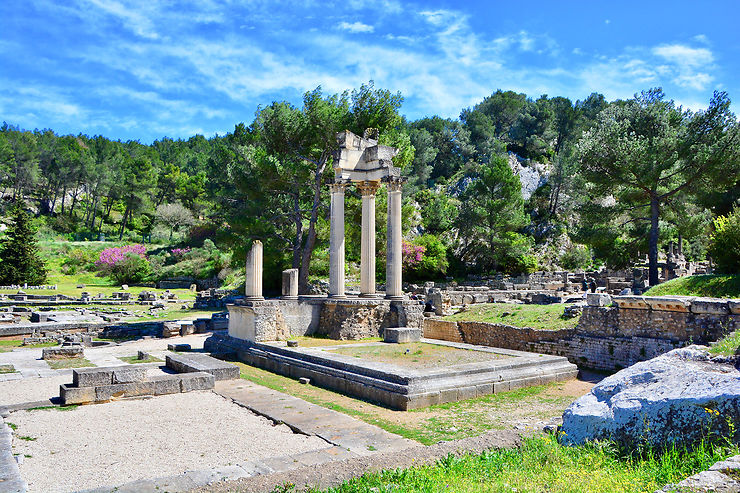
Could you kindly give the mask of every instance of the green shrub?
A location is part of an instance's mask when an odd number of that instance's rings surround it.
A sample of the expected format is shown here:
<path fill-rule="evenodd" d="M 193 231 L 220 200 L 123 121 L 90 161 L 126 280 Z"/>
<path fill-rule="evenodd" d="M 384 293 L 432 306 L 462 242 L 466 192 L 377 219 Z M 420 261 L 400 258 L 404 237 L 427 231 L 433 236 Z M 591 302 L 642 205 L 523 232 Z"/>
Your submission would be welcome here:
<path fill-rule="evenodd" d="M 736 207 L 730 215 L 726 216 L 719 216 L 714 221 L 714 226 L 715 230 L 710 239 L 709 253 L 714 261 L 719 272 L 731 274 L 736 273 L 740 273 L 740 208 Z"/>
<path fill-rule="evenodd" d="M 436 236 L 431 234 L 426 234 L 414 239 L 412 246 L 423 248 L 419 261 L 405 267 L 404 276 L 411 281 L 431 280 L 443 278 L 446 275 L 449 265 L 447 257 L 447 248 L 443 242 Z"/>
<path fill-rule="evenodd" d="M 580 269 L 588 269 L 591 265 L 592 262 L 591 253 L 587 246 L 574 244 L 569 248 L 560 256 L 559 263 L 561 266 L 567 270 L 572 271 Z"/>
<path fill-rule="evenodd" d="M 132 283 L 144 281 L 151 274 L 151 267 L 147 259 L 135 254 L 127 253 L 126 258 L 112 266 L 108 274 L 111 277 L 119 284 Z"/>

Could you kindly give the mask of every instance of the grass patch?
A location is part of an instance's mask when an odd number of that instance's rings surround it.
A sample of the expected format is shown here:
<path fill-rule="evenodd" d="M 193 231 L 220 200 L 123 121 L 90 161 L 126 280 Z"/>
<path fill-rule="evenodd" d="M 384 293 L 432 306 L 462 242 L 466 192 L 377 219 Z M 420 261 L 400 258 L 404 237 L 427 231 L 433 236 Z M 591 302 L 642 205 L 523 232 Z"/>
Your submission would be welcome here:
<path fill-rule="evenodd" d="M 407 343 L 405 344 L 387 344 L 367 346 L 342 346 L 332 350 L 332 352 L 374 362 L 389 363 L 408 368 L 422 368 L 457 365 L 461 364 L 494 360 L 509 357 L 504 355 L 498 355 L 493 353 L 463 349 L 427 343 Z"/>
<path fill-rule="evenodd" d="M 21 440 L 28 441 L 35 441 L 38 439 L 35 437 L 27 436 L 21 435 L 23 436 L 19 436 L 17 437 Z"/>
<path fill-rule="evenodd" d="M 653 287 L 646 291 L 644 295 L 653 296 L 666 296 L 670 295 L 679 296 L 694 296 L 728 298 L 740 298 L 740 275 L 696 275 L 673 279 Z"/>
<path fill-rule="evenodd" d="M 96 366 L 86 358 L 82 357 L 83 358 L 72 358 L 53 360 L 45 360 L 51 369 L 66 369 L 73 368 L 92 367 Z"/>
<path fill-rule="evenodd" d="M 147 359 L 138 359 L 138 355 L 133 355 L 135 356 L 117 357 L 122 361 L 131 364 L 150 363 L 159 362 L 163 362 L 163 360 L 156 357 L 150 355 Z"/>
<path fill-rule="evenodd" d="M 6 374 L 15 373 L 16 371 L 13 365 L 9 364 L 4 364 L 0 365 L 0 374 Z"/>
<path fill-rule="evenodd" d="M 34 348 L 53 347 L 58 345 L 58 342 L 53 342 L 43 343 L 28 345 L 24 346 L 22 340 L 0 340 L 0 353 L 5 352 L 9 352 L 16 348 Z"/>
<path fill-rule="evenodd" d="M 718 341 L 717 343 L 711 346 L 710 353 L 715 354 L 728 356 L 736 354 L 740 354 L 740 330 L 736 330 Z"/>
<path fill-rule="evenodd" d="M 655 491 L 670 483 L 674 483 L 700 471 L 738 451 L 737 447 L 702 445 L 694 449 L 672 449 L 661 455 L 649 453 L 641 457 L 623 455 L 608 444 L 599 443 L 576 447 L 563 447 L 549 434 L 524 439 L 520 448 L 491 450 L 480 454 L 468 454 L 457 457 L 451 455 L 432 465 L 415 468 L 391 470 L 367 474 L 325 491 L 335 493 L 374 491 L 428 492 L 433 491 L 466 492 L 588 492 L 592 493 L 643 492 Z"/>
<path fill-rule="evenodd" d="M 448 403 L 410 411 L 395 411 L 379 405 L 311 385 L 302 385 L 298 381 L 241 363 L 235 362 L 240 369 L 241 378 L 286 394 L 292 395 L 317 405 L 351 416 L 395 434 L 429 445 L 442 440 L 451 440 L 478 435 L 488 430 L 509 428 L 522 421 L 530 422 L 558 417 L 573 400 L 588 391 L 589 386 L 584 388 L 582 383 L 573 381 L 578 384 L 577 388 L 570 388 L 563 382 L 515 390 L 452 403 Z"/>
<path fill-rule="evenodd" d="M 6 423 L 11 430 L 16 431 L 18 427 L 18 426 L 13 423 L 9 422 L 6 422 Z"/>
<path fill-rule="evenodd" d="M 466 311 L 443 317 L 444 320 L 455 321 L 466 321 L 485 322 L 501 324 L 524 328 L 532 328 L 542 330 L 553 330 L 576 327 L 579 317 L 567 319 L 562 317 L 566 306 L 560 303 L 547 305 L 497 303 L 492 304 L 479 304 L 469 305 Z"/>
<path fill-rule="evenodd" d="M 28 411 L 50 410 L 63 411 L 70 411 L 75 409 L 79 407 L 79 405 L 75 404 L 72 405 L 60 406 L 41 406 L 30 408 L 29 407 Z"/>

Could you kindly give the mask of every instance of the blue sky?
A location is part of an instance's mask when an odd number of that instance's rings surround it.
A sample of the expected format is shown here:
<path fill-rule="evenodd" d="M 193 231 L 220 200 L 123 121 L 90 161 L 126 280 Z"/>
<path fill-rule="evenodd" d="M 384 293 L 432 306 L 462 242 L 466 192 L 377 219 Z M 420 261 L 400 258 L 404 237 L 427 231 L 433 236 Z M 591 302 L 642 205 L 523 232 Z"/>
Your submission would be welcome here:
<path fill-rule="evenodd" d="M 284 99 L 300 105 L 302 93 L 321 85 L 327 94 L 354 88 L 372 79 L 377 86 L 401 92 L 406 98 L 401 112 L 410 119 L 436 114 L 456 118 L 462 108 L 471 106 L 499 88 L 524 92 L 534 98 L 544 94 L 582 100 L 595 90 L 610 99 L 628 98 L 640 90 L 661 85 L 669 97 L 694 110 L 705 108 L 714 90 L 723 90 L 740 102 L 740 36 L 738 32 L 740 2 L 650 1 L 468 2 L 373 0 L 314 1 L 200 0 L 193 2 L 146 0 L 3 0 L 0 16 L 0 119 L 25 128 L 51 128 L 60 133 L 101 134 L 113 139 L 135 139 L 148 143 L 163 136 L 186 138 L 197 133 L 208 135 L 229 133 L 237 122 L 251 122 L 258 105 Z"/>

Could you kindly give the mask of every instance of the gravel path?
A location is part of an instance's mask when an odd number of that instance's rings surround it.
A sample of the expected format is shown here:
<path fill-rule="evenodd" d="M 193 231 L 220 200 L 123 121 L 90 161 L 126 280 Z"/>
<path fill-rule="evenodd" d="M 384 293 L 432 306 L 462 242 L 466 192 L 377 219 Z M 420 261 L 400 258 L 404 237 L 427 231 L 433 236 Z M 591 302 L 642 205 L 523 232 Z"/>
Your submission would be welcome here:
<path fill-rule="evenodd" d="M 320 438 L 294 434 L 286 425 L 278 426 L 209 391 L 170 395 L 140 400 L 127 400 L 80 407 L 70 411 L 47 410 L 14 412 L 5 420 L 17 426 L 13 441 L 13 454 L 29 455 L 20 466 L 21 475 L 28 483 L 30 492 L 62 492 L 106 486 L 114 486 L 140 479 L 177 475 L 189 470 L 210 468 L 263 458 L 286 455 L 327 448 L 328 444 Z M 23 441 L 22 436 L 36 438 Z"/>
<path fill-rule="evenodd" d="M 324 489 L 338 485 L 354 477 L 359 477 L 365 473 L 391 469 L 417 467 L 434 463 L 450 454 L 459 455 L 465 453 L 480 453 L 485 450 L 500 448 L 514 448 L 520 443 L 520 434 L 511 430 L 495 430 L 479 436 L 444 442 L 429 446 L 415 446 L 404 450 L 378 453 L 368 456 L 356 457 L 314 466 L 306 466 L 283 472 L 259 475 L 232 481 L 222 481 L 192 490 L 190 493 L 270 492 L 278 490 L 287 483 L 295 484 L 295 489 L 289 491 L 302 492 L 314 488 Z"/>
<path fill-rule="evenodd" d="M 57 376 L 42 378 L 37 377 L 0 382 L 0 407 L 8 405 L 29 402 L 39 401 L 59 396 L 59 386 L 64 383 L 72 383 L 71 370 L 64 374 Z"/>

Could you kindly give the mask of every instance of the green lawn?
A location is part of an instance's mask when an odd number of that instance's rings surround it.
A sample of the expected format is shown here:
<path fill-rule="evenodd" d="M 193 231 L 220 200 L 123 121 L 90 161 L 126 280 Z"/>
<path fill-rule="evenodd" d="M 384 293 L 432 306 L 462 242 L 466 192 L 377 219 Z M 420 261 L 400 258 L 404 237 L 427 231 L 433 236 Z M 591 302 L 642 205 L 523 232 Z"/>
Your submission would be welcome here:
<path fill-rule="evenodd" d="M 552 330 L 576 327 L 579 318 L 566 319 L 562 317 L 566 304 L 559 304 L 542 305 L 526 304 L 492 303 L 494 304 L 477 304 L 469 305 L 466 311 L 445 317 L 442 319 L 453 321 L 471 321 L 497 323 L 526 328 L 526 327 L 543 330 Z"/>
<path fill-rule="evenodd" d="M 325 491 L 335 493 L 376 491 L 381 492 L 466 492 L 597 493 L 652 492 L 669 483 L 676 483 L 695 473 L 706 469 L 716 462 L 738 452 L 738 448 L 704 445 L 692 450 L 671 450 L 661 455 L 648 453 L 641 457 L 625 457 L 607 444 L 599 444 L 576 447 L 560 446 L 553 436 L 538 435 L 524 439 L 520 448 L 492 450 L 476 455 L 449 456 L 433 465 L 366 474 Z M 289 485 L 274 491 L 292 491 Z"/>
<path fill-rule="evenodd" d="M 728 356 L 735 354 L 740 354 L 740 330 L 736 330 L 720 340 L 710 348 L 710 353 Z"/>
<path fill-rule="evenodd" d="M 644 295 L 655 296 L 663 296 L 674 295 L 711 297 L 726 298 L 740 298 L 740 275 L 696 275 L 673 279 L 653 287 L 646 291 Z"/>

